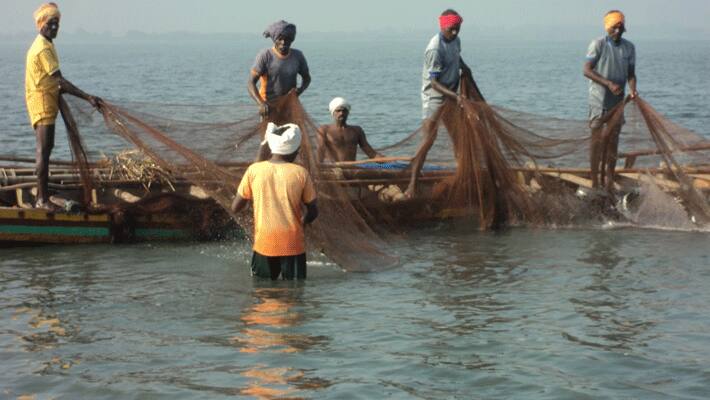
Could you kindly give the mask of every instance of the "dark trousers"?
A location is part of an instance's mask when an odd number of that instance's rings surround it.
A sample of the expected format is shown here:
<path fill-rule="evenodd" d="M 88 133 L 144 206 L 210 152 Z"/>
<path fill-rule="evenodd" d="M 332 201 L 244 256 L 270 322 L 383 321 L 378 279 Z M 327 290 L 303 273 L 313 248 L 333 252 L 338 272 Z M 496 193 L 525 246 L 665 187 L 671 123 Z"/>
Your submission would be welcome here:
<path fill-rule="evenodd" d="M 45 203 L 49 201 L 48 185 L 49 163 L 51 152 L 54 146 L 55 130 L 55 125 L 39 125 L 35 127 L 36 141 L 36 164 L 37 186 L 37 200 Z"/>
<path fill-rule="evenodd" d="M 306 257 L 305 253 L 292 256 L 265 256 L 253 251 L 251 265 L 252 275 L 263 278 L 270 278 L 272 281 L 278 279 L 279 275 L 282 275 L 282 279 L 287 280 L 300 279 L 298 280 L 306 279 Z"/>

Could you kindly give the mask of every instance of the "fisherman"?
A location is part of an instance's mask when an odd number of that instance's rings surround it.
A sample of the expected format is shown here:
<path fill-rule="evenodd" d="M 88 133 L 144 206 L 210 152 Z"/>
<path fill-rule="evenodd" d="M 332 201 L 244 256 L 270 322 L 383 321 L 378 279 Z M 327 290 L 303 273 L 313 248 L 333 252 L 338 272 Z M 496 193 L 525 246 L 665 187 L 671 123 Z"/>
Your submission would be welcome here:
<path fill-rule="evenodd" d="M 250 95 L 258 105 L 260 113 L 265 119 L 269 114 L 269 102 L 294 90 L 299 96 L 307 89 L 311 81 L 307 63 L 302 51 L 290 48 L 296 37 L 296 25 L 280 20 L 270 25 L 262 35 L 273 40 L 274 44 L 272 48 L 264 49 L 257 54 L 248 83 L 248 90 Z M 301 86 L 297 87 L 297 75 L 301 75 Z M 257 89 L 257 82 L 261 84 Z"/>
<path fill-rule="evenodd" d="M 593 40 L 589 46 L 583 71 L 586 78 L 590 79 L 589 98 L 589 125 L 591 129 L 592 139 L 590 155 L 592 185 L 597 188 L 601 183 L 598 175 L 601 166 L 606 163 L 606 170 L 609 177 L 606 181 L 608 188 L 612 187 L 618 149 L 618 140 L 621 124 L 608 134 L 607 160 L 602 160 L 603 144 L 606 140 L 602 137 L 605 125 L 608 121 L 610 111 L 624 100 L 625 87 L 628 82 L 631 98 L 637 97 L 635 69 L 635 46 L 629 41 L 621 37 L 625 31 L 625 16 L 621 11 L 613 10 L 607 13 L 604 18 L 604 24 L 607 35 L 603 37 Z"/>
<path fill-rule="evenodd" d="M 432 37 L 425 51 L 425 58 L 422 76 L 422 84 L 421 95 L 424 121 L 422 127 L 425 138 L 413 161 L 410 181 L 405 193 L 406 198 L 411 199 L 416 193 L 417 178 L 422 168 L 427 154 L 437 135 L 437 122 L 434 117 L 446 98 L 454 100 L 459 104 L 465 101 L 465 97 L 457 92 L 461 75 L 469 77 L 474 83 L 474 87 L 481 99 L 480 92 L 476 86 L 470 69 L 463 60 L 460 55 L 461 48 L 459 34 L 463 19 L 457 12 L 451 9 L 447 9 L 439 17 L 440 32 Z"/>
<path fill-rule="evenodd" d="M 99 107 L 101 102 L 100 98 L 85 93 L 63 77 L 60 70 L 58 57 L 53 42 L 58 34 L 61 15 L 57 3 L 44 3 L 33 14 L 36 27 L 39 32 L 27 53 L 26 62 L 25 95 L 29 117 L 36 136 L 36 159 L 37 193 L 35 207 L 40 208 L 50 208 L 48 188 L 49 160 L 54 144 L 56 118 L 59 111 L 59 97 L 61 93 L 67 93 L 85 99 L 95 107 Z"/>
<path fill-rule="evenodd" d="M 314 221 L 318 214 L 315 188 L 307 169 L 294 163 L 300 147 L 302 136 L 299 127 L 293 123 L 280 126 L 270 123 L 266 127 L 265 141 L 271 151 L 271 160 L 257 162 L 249 166 L 242 179 L 231 207 L 232 211 L 236 213 L 244 209 L 251 199 L 254 212 L 254 239 L 251 265 L 252 275 L 276 280 L 281 273 L 283 279 L 306 279 L 306 260 L 304 226 Z M 303 213 L 304 204 L 306 209 L 305 217 Z"/>
<path fill-rule="evenodd" d="M 331 161 L 337 162 L 344 161 L 355 161 L 358 146 L 362 149 L 369 158 L 384 157 L 372 148 L 368 142 L 363 129 L 359 126 L 346 124 L 352 106 L 343 97 L 336 97 L 329 103 L 329 110 L 334 120 L 333 124 L 321 126 L 318 130 L 318 161 L 323 162 L 326 157 Z"/>

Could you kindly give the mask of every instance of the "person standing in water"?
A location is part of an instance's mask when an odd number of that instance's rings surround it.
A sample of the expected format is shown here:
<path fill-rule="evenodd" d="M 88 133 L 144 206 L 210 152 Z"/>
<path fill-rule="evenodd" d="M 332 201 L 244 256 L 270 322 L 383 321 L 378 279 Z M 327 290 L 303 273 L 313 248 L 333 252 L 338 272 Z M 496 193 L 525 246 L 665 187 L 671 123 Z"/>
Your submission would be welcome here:
<path fill-rule="evenodd" d="M 318 212 L 315 186 L 307 170 L 294 162 L 298 154 L 302 138 L 299 127 L 293 123 L 279 126 L 268 122 L 265 138 L 272 154 L 269 160 L 254 163 L 248 167 L 238 187 L 236 196 L 231 206 L 231 210 L 236 213 L 242 211 L 251 200 L 254 216 L 254 237 L 251 267 L 254 276 L 276 280 L 281 275 L 283 279 L 305 279 L 307 274 L 306 267 L 305 240 L 304 227 L 316 219 Z"/>

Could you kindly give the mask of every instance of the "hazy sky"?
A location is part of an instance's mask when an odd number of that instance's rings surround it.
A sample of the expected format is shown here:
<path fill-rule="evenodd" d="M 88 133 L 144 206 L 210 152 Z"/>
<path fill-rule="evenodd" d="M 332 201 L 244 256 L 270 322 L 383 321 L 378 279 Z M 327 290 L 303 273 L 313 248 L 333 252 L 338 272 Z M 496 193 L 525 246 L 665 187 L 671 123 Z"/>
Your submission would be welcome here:
<path fill-rule="evenodd" d="M 490 33 L 499 31 L 513 34 L 537 29 L 546 32 L 556 32 L 563 37 L 601 25 L 602 16 L 608 9 L 617 8 L 626 13 L 629 32 L 642 36 L 663 37 L 710 37 L 710 0 L 459 0 L 445 1 L 381 0 L 327 1 L 323 0 L 274 0 L 268 1 L 214 0 L 58 0 L 59 8 L 63 12 L 62 27 L 64 32 L 73 32 L 79 29 L 97 33 L 110 32 L 118 36 L 132 30 L 153 33 L 184 31 L 204 33 L 261 32 L 269 22 L 282 18 L 296 23 L 300 32 L 318 32 L 391 30 L 400 31 L 436 29 L 436 16 L 446 8 L 455 8 L 465 19 L 464 28 Z M 33 30 L 32 11 L 42 2 L 30 0 L 0 0 L 0 34 L 14 34 Z"/>

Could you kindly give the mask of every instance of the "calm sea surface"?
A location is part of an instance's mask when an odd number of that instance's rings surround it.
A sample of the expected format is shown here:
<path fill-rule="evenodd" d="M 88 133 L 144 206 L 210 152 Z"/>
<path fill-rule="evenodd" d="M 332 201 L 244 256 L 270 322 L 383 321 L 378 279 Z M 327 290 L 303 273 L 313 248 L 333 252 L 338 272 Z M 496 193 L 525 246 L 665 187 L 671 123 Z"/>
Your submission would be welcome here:
<path fill-rule="evenodd" d="M 600 227 L 536 230 L 519 228 L 496 234 L 440 222 L 414 231 L 392 249 L 403 259 L 400 268 L 379 273 L 350 274 L 321 259 L 309 263 L 309 280 L 299 283 L 253 281 L 248 272 L 249 247 L 240 242 L 110 246 L 50 246 L 0 250 L 0 400 L 32 395 L 37 399 L 209 399 L 241 396 L 257 398 L 340 398 L 705 399 L 710 391 L 710 238 L 707 233 Z M 234 105 L 235 117 L 249 103 L 245 88 L 248 70 L 258 49 L 269 44 L 265 40 L 111 41 L 104 43 L 64 43 L 57 41 L 63 73 L 81 88 L 110 100 L 167 103 Z M 301 99 L 317 122 L 328 121 L 327 102 L 336 95 L 352 101 L 351 123 L 362 125 L 375 146 L 389 145 L 418 127 L 420 113 L 419 92 L 422 52 L 428 37 L 370 41 L 353 36 L 343 41 L 305 38 L 294 43 L 308 58 L 314 83 Z M 463 37 L 464 54 L 488 100 L 503 107 L 557 117 L 583 120 L 586 113 L 586 83 L 581 74 L 586 42 L 483 42 Z M 669 119 L 710 137 L 710 42 L 637 42 L 639 92 Z M 23 101 L 24 57 L 30 38 L 25 42 L 0 42 L 0 153 L 31 157 L 35 148 Z M 112 151 L 127 146 L 115 139 L 83 133 L 94 150 Z M 63 135 L 57 136 L 56 159 L 70 157 Z"/>

